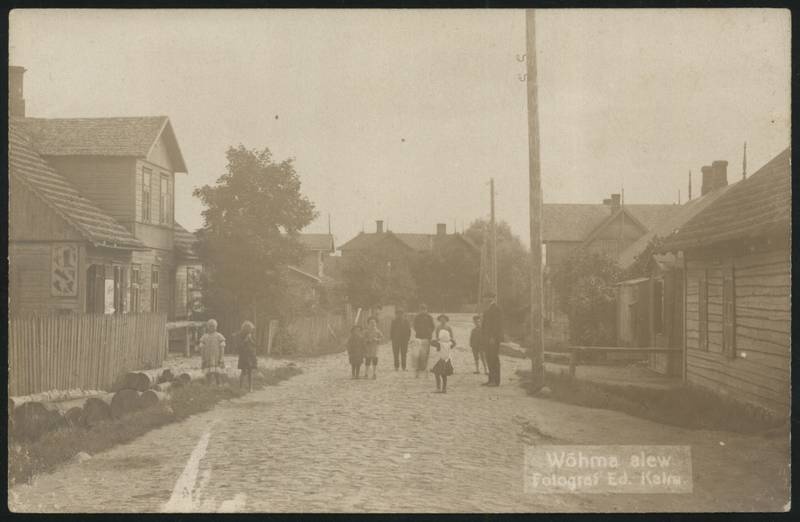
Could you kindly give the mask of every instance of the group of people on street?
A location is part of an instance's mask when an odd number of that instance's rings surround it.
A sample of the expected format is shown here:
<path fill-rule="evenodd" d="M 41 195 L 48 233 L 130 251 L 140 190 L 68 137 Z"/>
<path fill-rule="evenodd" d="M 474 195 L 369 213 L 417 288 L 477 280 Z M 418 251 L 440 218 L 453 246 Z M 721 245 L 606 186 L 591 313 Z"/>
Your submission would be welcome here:
<path fill-rule="evenodd" d="M 201 367 L 204 372 L 209 383 L 220 385 L 222 381 L 222 371 L 225 367 L 224 359 L 226 344 L 226 338 L 217 331 L 217 320 L 211 319 L 206 322 L 206 331 L 200 339 L 199 345 L 201 357 Z M 252 371 L 257 368 L 256 343 L 254 338 L 255 326 L 251 321 L 244 321 L 238 332 L 234 334 L 239 353 L 238 362 L 238 367 L 241 371 L 240 376 L 240 388 L 244 387 L 244 382 L 247 378 L 249 392 L 252 391 Z"/>
<path fill-rule="evenodd" d="M 398 309 L 390 327 L 390 333 L 395 371 L 407 369 L 408 348 L 411 342 L 413 328 L 416 351 L 413 363 L 416 378 L 428 369 L 431 347 L 435 349 L 436 361 L 430 371 L 435 375 L 437 392 L 447 393 L 447 377 L 453 374 L 452 354 L 456 341 L 447 315 L 439 315 L 435 322 L 423 303 L 412 324 L 408 321 L 403 310 Z M 499 345 L 503 338 L 502 312 L 497 304 L 495 295 L 489 293 L 485 298 L 483 314 L 473 316 L 474 326 L 470 336 L 470 344 L 475 362 L 475 374 L 480 374 L 480 364 L 488 376 L 485 386 L 500 386 L 500 374 Z M 366 329 L 358 325 L 353 326 L 347 344 L 348 355 L 351 367 L 351 378 L 359 380 L 361 364 L 365 364 L 364 379 L 369 377 L 369 367 L 372 366 L 372 379 L 376 379 L 377 349 L 384 339 L 378 327 L 378 320 L 374 317 L 369 317 Z"/>

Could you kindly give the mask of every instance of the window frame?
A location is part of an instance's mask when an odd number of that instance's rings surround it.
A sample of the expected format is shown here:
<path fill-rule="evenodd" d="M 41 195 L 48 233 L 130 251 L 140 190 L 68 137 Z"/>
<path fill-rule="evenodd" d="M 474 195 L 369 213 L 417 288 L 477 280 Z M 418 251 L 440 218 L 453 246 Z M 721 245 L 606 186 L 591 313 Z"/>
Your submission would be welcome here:
<path fill-rule="evenodd" d="M 171 188 L 170 177 L 168 173 L 161 172 L 160 177 L 159 212 L 159 220 L 160 224 L 168 225 L 172 225 L 171 192 L 172 194 Z"/>
<path fill-rule="evenodd" d="M 159 313 L 159 296 L 160 274 L 160 267 L 157 265 L 151 265 L 150 290 L 150 311 L 153 313 Z"/>
<path fill-rule="evenodd" d="M 131 313 L 140 313 L 141 309 L 141 284 L 142 278 L 141 265 L 135 264 L 130 266 L 130 278 L 131 296 L 130 309 Z"/>
<path fill-rule="evenodd" d="M 152 219 L 152 169 L 146 167 L 142 167 L 142 194 L 141 217 L 143 223 L 150 223 Z"/>

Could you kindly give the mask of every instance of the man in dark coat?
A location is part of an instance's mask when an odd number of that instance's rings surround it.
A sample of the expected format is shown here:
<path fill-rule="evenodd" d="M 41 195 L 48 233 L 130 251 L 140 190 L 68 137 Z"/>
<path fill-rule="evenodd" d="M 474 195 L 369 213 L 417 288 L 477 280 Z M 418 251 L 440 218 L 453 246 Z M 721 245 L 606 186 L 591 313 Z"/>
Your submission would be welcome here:
<path fill-rule="evenodd" d="M 394 365 L 396 372 L 401 366 L 404 372 L 406 369 L 406 361 L 408 345 L 411 334 L 411 328 L 409 322 L 406 318 L 402 309 L 397 309 L 396 315 L 391 324 L 390 334 L 394 359 Z"/>
<path fill-rule="evenodd" d="M 503 322 L 502 311 L 496 301 L 496 297 L 492 292 L 483 297 L 488 305 L 484 310 L 482 322 L 482 332 L 485 340 L 486 352 L 486 360 L 489 372 L 488 381 L 483 385 L 492 386 L 500 386 L 500 369 L 499 346 L 503 339 Z"/>
<path fill-rule="evenodd" d="M 413 327 L 415 332 L 415 337 L 419 346 L 415 376 L 418 377 L 420 371 L 426 371 L 427 367 L 430 350 L 430 343 L 435 327 L 434 321 L 432 317 L 427 311 L 427 306 L 423 304 L 420 307 L 420 312 L 416 315 L 413 323 Z"/>

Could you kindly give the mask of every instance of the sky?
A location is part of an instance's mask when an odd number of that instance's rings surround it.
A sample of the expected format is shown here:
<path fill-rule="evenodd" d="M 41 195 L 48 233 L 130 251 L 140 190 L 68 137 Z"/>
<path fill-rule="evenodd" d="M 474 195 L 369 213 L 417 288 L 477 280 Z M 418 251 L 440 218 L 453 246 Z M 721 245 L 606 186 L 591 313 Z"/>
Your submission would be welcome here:
<path fill-rule="evenodd" d="M 321 215 L 305 231 L 326 232 L 329 218 L 338 247 L 362 230 L 373 232 L 378 218 L 392 231 L 433 233 L 437 222 L 459 230 L 489 213 L 489 178 L 496 179 L 497 219 L 507 221 L 526 244 L 529 236 L 527 101 L 524 81 L 525 19 L 523 10 L 347 10 L 188 10 L 14 10 L 10 17 L 10 64 L 25 66 L 26 111 L 32 117 L 170 116 L 189 172 L 176 179 L 176 219 L 192 231 L 202 225 L 201 206 L 191 189 L 214 182 L 225 170 L 227 147 L 269 148 L 276 159 L 293 158 L 305 192 Z M 790 144 L 790 11 L 762 9 L 606 10 L 538 10 L 536 20 L 542 184 L 544 203 L 598 203 L 624 187 L 625 203 L 674 203 L 687 198 L 689 170 L 693 172 L 695 198 L 700 192 L 700 168 L 716 160 L 729 160 L 728 180 L 741 179 L 743 144 L 746 140 L 750 174 Z"/>

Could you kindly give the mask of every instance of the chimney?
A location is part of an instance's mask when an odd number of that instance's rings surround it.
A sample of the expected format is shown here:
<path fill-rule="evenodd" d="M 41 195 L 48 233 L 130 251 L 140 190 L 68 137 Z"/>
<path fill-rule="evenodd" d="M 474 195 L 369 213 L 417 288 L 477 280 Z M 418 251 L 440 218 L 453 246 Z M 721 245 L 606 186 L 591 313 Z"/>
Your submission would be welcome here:
<path fill-rule="evenodd" d="M 26 69 L 20 66 L 9 66 L 8 74 L 9 86 L 9 102 L 8 109 L 10 117 L 25 117 L 25 101 L 23 96 L 24 92 L 23 87 L 23 75 Z"/>
<path fill-rule="evenodd" d="M 701 169 L 702 176 L 701 189 L 701 197 L 708 193 L 709 191 L 713 190 L 713 182 L 714 174 L 711 166 L 703 166 Z"/>
<path fill-rule="evenodd" d="M 442 236 L 446 235 L 446 224 L 444 223 L 438 223 L 436 227 L 436 232 L 437 236 Z"/>
<path fill-rule="evenodd" d="M 713 186 L 712 190 L 714 190 L 727 186 L 728 183 L 727 178 L 727 168 L 728 162 L 723 160 L 717 160 L 712 163 L 713 181 Z"/>
<path fill-rule="evenodd" d="M 382 220 L 376 220 L 376 232 L 379 233 L 383 233 L 384 230 L 383 229 L 384 221 Z"/>

